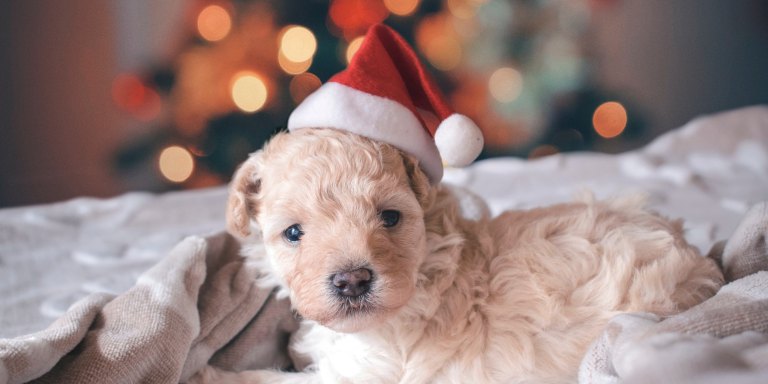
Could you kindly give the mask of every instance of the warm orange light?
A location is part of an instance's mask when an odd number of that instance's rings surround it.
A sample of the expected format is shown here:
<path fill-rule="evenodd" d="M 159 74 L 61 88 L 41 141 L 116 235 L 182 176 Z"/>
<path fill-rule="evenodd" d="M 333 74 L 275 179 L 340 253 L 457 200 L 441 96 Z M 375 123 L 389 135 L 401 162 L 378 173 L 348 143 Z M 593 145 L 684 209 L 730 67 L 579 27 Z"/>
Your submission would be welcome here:
<path fill-rule="evenodd" d="M 424 18 L 419 24 L 416 29 L 416 43 L 431 64 L 438 69 L 443 70 L 450 70 L 456 68 L 460 63 L 463 55 L 461 43 L 455 29 L 448 17 L 441 15 L 437 15 Z"/>
<path fill-rule="evenodd" d="M 628 120 L 626 110 L 620 103 L 611 101 L 601 104 L 595 111 L 593 115 L 593 126 L 596 132 L 601 136 L 605 138 L 613 138 L 620 135 L 625 129 Z"/>
<path fill-rule="evenodd" d="M 312 59 L 317 49 L 317 41 L 313 33 L 305 27 L 293 25 L 283 29 L 280 38 L 280 53 L 287 59 L 296 63 L 302 63 Z"/>
<path fill-rule="evenodd" d="M 221 40 L 229 34 L 232 26 L 232 21 L 229 12 L 223 7 L 219 5 L 208 5 L 198 14 L 197 23 L 198 32 L 203 39 L 213 42 Z"/>
<path fill-rule="evenodd" d="M 194 160 L 189 151 L 179 146 L 168 146 L 160 154 L 158 164 L 161 174 L 168 180 L 175 183 L 181 183 L 188 179 L 192 174 L 194 170 Z"/>
<path fill-rule="evenodd" d="M 303 62 L 294 62 L 288 59 L 280 51 L 278 54 L 278 63 L 282 70 L 288 74 L 295 75 L 303 73 L 307 71 L 311 66 L 312 62 L 311 58 Z"/>
<path fill-rule="evenodd" d="M 132 74 L 120 74 L 113 80 L 111 92 L 113 100 L 118 107 L 125 111 L 130 113 L 136 118 L 140 120 L 147 121 L 154 119 L 161 113 L 162 103 L 160 96 L 154 89 L 146 86 L 140 77 Z"/>
<path fill-rule="evenodd" d="M 407 16 L 413 13 L 417 8 L 419 4 L 420 0 L 384 0 L 384 4 L 387 9 L 392 13 L 396 15 L 403 16 Z"/>
<path fill-rule="evenodd" d="M 425 48 L 425 54 L 430 62 L 437 68 L 441 70 L 450 70 L 456 68 L 460 63 L 462 56 L 462 50 L 460 42 L 451 36 L 445 36 L 435 40 Z"/>
<path fill-rule="evenodd" d="M 347 63 L 350 63 L 352 59 L 355 54 L 359 49 L 365 37 L 361 36 L 352 40 L 347 47 L 346 51 L 345 56 Z"/>
<path fill-rule="evenodd" d="M 321 82 L 318 77 L 311 73 L 303 73 L 293 78 L 289 85 L 289 90 L 292 98 L 295 103 L 298 104 L 305 98 L 321 86 Z"/>
<path fill-rule="evenodd" d="M 489 90 L 494 99 L 500 102 L 511 102 L 518 98 L 523 89 L 523 78 L 519 71 L 510 67 L 502 67 L 493 72 L 489 79 L 488 84 Z"/>
<path fill-rule="evenodd" d="M 121 74 L 114 79 L 112 85 L 112 96 L 115 103 L 124 110 L 131 111 L 138 109 L 143 105 L 146 93 L 146 89 L 141 79 L 137 76 L 129 74 Z"/>
<path fill-rule="evenodd" d="M 245 112 L 255 112 L 262 108 L 266 102 L 268 93 L 264 81 L 256 74 L 252 72 L 241 72 L 234 76 L 231 88 L 231 92 L 232 98 L 236 106 Z"/>

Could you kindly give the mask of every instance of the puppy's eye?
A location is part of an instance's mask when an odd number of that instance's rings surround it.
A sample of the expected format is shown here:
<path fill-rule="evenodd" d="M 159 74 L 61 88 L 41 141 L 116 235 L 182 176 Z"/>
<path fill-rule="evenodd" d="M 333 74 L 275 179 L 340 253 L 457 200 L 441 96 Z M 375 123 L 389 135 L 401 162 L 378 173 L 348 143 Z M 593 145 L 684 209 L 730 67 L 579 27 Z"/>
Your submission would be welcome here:
<path fill-rule="evenodd" d="M 379 215 L 383 222 L 384 227 L 392 227 L 398 224 L 400 217 L 400 212 L 395 210 L 383 210 Z"/>
<path fill-rule="evenodd" d="M 283 235 L 286 240 L 291 243 L 298 243 L 303 235 L 304 235 L 299 224 L 294 224 L 284 230 Z"/>

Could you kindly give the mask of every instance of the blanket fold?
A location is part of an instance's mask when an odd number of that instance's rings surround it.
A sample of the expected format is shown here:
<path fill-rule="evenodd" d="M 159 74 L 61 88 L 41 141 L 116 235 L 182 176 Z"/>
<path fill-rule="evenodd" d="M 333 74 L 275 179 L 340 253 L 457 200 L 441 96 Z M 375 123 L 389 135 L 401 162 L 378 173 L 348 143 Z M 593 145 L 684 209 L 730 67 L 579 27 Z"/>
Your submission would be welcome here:
<path fill-rule="evenodd" d="M 285 367 L 290 363 L 285 349 L 288 337 L 297 326 L 286 300 L 276 300 L 272 292 L 256 286 L 257 271 L 240 255 L 238 243 L 228 235 L 222 233 L 205 238 L 190 237 L 180 243 L 161 261 L 141 276 L 133 287 L 119 296 L 93 294 L 75 304 L 60 318 L 45 330 L 28 336 L 0 341 L 0 383 L 181 383 L 210 361 L 225 369 L 249 369 L 271 367 Z"/>

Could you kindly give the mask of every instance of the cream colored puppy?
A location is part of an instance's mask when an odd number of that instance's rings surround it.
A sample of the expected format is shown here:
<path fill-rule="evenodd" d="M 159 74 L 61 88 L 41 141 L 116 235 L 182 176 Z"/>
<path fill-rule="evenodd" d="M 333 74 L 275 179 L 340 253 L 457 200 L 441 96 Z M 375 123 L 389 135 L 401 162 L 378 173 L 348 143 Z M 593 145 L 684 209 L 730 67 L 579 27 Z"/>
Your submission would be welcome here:
<path fill-rule="evenodd" d="M 327 129 L 306 129 L 279 135 L 242 165 L 232 182 L 228 221 L 231 232 L 262 245 L 246 247 L 246 256 L 263 261 L 264 286 L 280 286 L 304 321 L 291 346 L 295 357 L 304 364 L 300 373 L 265 371 L 230 373 L 208 368 L 195 379 L 202 382 L 236 383 L 575 383 L 578 366 L 586 349 L 612 316 L 627 311 L 648 311 L 663 315 L 679 312 L 711 296 L 723 282 L 718 267 L 685 242 L 680 225 L 643 210 L 636 201 L 583 202 L 522 211 L 511 211 L 493 219 L 475 221 L 462 218 L 457 199 L 444 187 L 432 186 L 413 159 L 391 146 L 348 133 Z"/>

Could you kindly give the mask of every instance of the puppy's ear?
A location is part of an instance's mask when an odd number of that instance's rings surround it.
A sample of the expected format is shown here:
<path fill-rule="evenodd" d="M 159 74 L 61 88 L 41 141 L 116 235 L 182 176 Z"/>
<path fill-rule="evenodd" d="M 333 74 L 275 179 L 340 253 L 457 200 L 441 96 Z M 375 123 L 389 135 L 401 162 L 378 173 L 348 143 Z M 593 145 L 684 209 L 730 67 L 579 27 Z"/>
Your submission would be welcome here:
<path fill-rule="evenodd" d="M 258 203 L 256 196 L 260 189 L 261 181 L 259 175 L 259 161 L 261 153 L 260 151 L 251 155 L 250 158 L 243 163 L 236 172 L 229 186 L 229 190 L 228 205 L 226 213 L 227 229 L 231 234 L 237 237 L 244 238 L 251 234 L 250 223 L 251 218 L 257 213 L 258 207 Z"/>
<path fill-rule="evenodd" d="M 410 185 L 420 205 L 426 210 L 427 207 L 431 205 L 434 197 L 434 189 L 431 185 L 427 176 L 418 164 L 418 160 L 407 154 L 402 154 L 403 161 L 408 178 L 409 176 Z"/>

